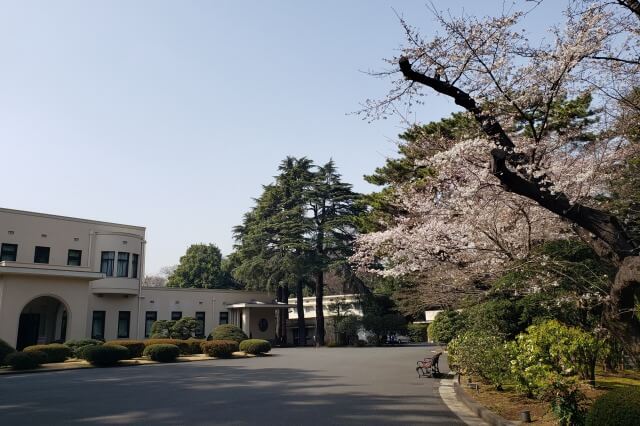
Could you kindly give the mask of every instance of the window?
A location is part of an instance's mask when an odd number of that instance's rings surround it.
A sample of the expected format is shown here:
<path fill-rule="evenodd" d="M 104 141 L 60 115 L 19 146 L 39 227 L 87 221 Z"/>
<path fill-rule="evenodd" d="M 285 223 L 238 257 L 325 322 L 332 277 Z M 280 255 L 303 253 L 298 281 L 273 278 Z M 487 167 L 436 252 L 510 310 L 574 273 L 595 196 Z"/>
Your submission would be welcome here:
<path fill-rule="evenodd" d="M 258 325 L 259 329 L 261 332 L 265 332 L 268 328 L 268 320 L 264 318 L 263 318 L 259 320 Z"/>
<path fill-rule="evenodd" d="M 100 272 L 106 274 L 106 276 L 113 276 L 113 271 L 115 255 L 115 252 L 111 251 L 103 251 L 101 254 L 101 267 Z"/>
<path fill-rule="evenodd" d="M 105 311 L 93 311 L 92 326 L 91 339 L 104 340 L 105 320 Z"/>
<path fill-rule="evenodd" d="M 127 252 L 118 252 L 117 275 L 117 277 L 128 277 L 129 257 L 129 253 Z"/>
<path fill-rule="evenodd" d="M 130 328 L 130 319 L 131 311 L 119 311 L 118 319 L 118 323 L 117 338 L 129 338 Z"/>
<path fill-rule="evenodd" d="M 206 313 L 201 311 L 202 312 L 196 312 L 195 314 L 195 318 L 198 323 L 198 325 L 196 328 L 195 333 L 196 337 L 200 338 L 204 337 L 205 323 L 205 317 Z"/>
<path fill-rule="evenodd" d="M 172 311 L 171 314 L 171 320 L 180 320 L 182 317 L 182 312 L 180 311 Z"/>
<path fill-rule="evenodd" d="M 72 266 L 81 266 L 81 260 L 82 252 L 81 250 L 69 249 L 68 252 L 68 256 L 67 265 Z"/>
<path fill-rule="evenodd" d="M 34 263 L 42 263 L 46 264 L 49 263 L 50 248 L 48 247 L 37 246 L 35 247 L 34 258 Z"/>
<path fill-rule="evenodd" d="M 147 311 L 145 314 L 145 336 L 146 338 L 150 337 L 153 324 L 153 323 L 157 321 L 157 311 Z"/>
<path fill-rule="evenodd" d="M 138 278 L 138 263 L 139 255 L 137 254 L 132 254 L 132 266 L 131 264 L 132 270 L 132 278 Z"/>
<path fill-rule="evenodd" d="M 219 323 L 220 325 L 224 324 L 228 324 L 229 320 L 229 313 L 227 312 L 220 312 L 219 317 Z"/>
<path fill-rule="evenodd" d="M 18 245 L 14 244 L 2 243 L 0 251 L 0 261 L 16 261 Z"/>

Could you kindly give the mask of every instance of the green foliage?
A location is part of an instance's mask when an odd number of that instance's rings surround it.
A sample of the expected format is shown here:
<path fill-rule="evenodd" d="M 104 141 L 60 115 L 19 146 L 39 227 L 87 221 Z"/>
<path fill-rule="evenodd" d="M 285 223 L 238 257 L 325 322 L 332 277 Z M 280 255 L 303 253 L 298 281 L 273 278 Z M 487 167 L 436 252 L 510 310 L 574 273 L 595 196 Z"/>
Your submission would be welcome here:
<path fill-rule="evenodd" d="M 224 325 L 220 325 L 215 328 L 212 333 L 212 340 L 232 340 L 238 343 L 242 342 L 244 340 L 248 339 L 248 336 L 238 327 L 229 323 Z"/>
<path fill-rule="evenodd" d="M 81 353 L 84 348 L 88 346 L 102 345 L 104 343 L 100 340 L 92 339 L 82 339 L 78 340 L 70 340 L 65 343 L 71 350 L 74 357 L 78 358 L 82 358 Z"/>
<path fill-rule="evenodd" d="M 271 349 L 271 345 L 268 341 L 260 339 L 249 339 L 241 342 L 239 346 L 239 350 L 249 354 L 257 355 L 262 354 L 268 353 Z"/>
<path fill-rule="evenodd" d="M 107 341 L 104 345 L 113 345 L 122 346 L 127 348 L 129 352 L 129 358 L 137 358 L 142 356 L 145 348 L 145 341 L 129 340 L 113 340 L 111 341 Z"/>
<path fill-rule="evenodd" d="M 583 402 L 586 398 L 574 382 L 563 380 L 559 380 L 552 383 L 548 388 L 544 399 L 549 401 L 551 406 L 552 411 L 561 426 L 568 426 L 583 425 L 585 418 L 585 411 Z"/>
<path fill-rule="evenodd" d="M 204 341 L 206 340 L 202 339 L 189 338 L 186 342 L 189 348 L 189 353 L 194 355 L 197 354 L 201 354 L 202 352 L 201 346 Z"/>
<path fill-rule="evenodd" d="M 180 262 L 176 269 L 168 278 L 167 285 L 169 287 L 217 288 L 227 288 L 229 284 L 228 279 L 222 269 L 222 256 L 218 247 L 212 244 L 194 244 L 189 247 L 185 255 L 180 258 Z"/>
<path fill-rule="evenodd" d="M 171 331 L 175 325 L 176 321 L 172 320 L 157 320 L 152 324 L 151 331 L 152 338 L 171 338 Z"/>
<path fill-rule="evenodd" d="M 508 344 L 511 355 L 511 370 L 519 389 L 527 395 L 539 396 L 547 391 L 550 385 L 559 381 L 564 376 L 579 374 L 581 378 L 595 384 L 595 366 L 599 351 L 603 345 L 603 341 L 578 328 L 566 326 L 555 320 L 551 320 L 537 325 L 530 326 L 525 333 L 518 335 L 515 342 Z"/>
<path fill-rule="evenodd" d="M 177 358 L 180 354 L 180 350 L 177 345 L 169 344 L 152 344 L 154 345 L 149 345 L 144 348 L 143 355 L 150 358 L 151 360 L 165 363 L 166 362 L 175 362 Z"/>
<path fill-rule="evenodd" d="M 406 329 L 406 321 L 402 315 L 395 313 L 391 313 L 380 316 L 370 315 L 364 315 L 362 322 L 364 329 L 373 334 L 373 338 L 372 343 L 376 345 L 381 345 L 385 343 L 387 336 L 404 333 Z"/>
<path fill-rule="evenodd" d="M 6 356 L 12 353 L 16 352 L 16 350 L 6 342 L 4 340 L 0 339 L 0 366 L 4 363 Z"/>
<path fill-rule="evenodd" d="M 622 426 L 633 426 L 637 425 L 640 418 L 640 388 L 636 387 L 627 387 L 623 388 L 617 388 L 612 390 L 598 398 L 591 407 L 587 415 L 586 422 L 586 426 L 599 426 L 603 425 Z"/>
<path fill-rule="evenodd" d="M 428 334 L 433 342 L 448 343 L 460 334 L 466 326 L 464 317 L 457 311 L 453 310 L 444 310 L 436 315 L 433 322 L 428 326 Z"/>
<path fill-rule="evenodd" d="M 67 346 L 63 344 L 57 344 L 53 343 L 55 344 L 37 345 L 29 346 L 23 349 L 24 352 L 28 352 L 37 351 L 44 353 L 46 355 L 46 359 L 45 363 L 55 363 L 64 362 L 68 358 L 69 358 L 73 355 L 71 349 Z"/>
<path fill-rule="evenodd" d="M 7 365 L 9 365 L 15 370 L 23 370 L 34 369 L 38 367 L 47 360 L 47 355 L 44 353 L 39 351 L 21 352 L 17 352 L 13 351 L 7 355 L 4 361 Z"/>
<path fill-rule="evenodd" d="M 213 340 L 202 343 L 202 351 L 206 354 L 212 357 L 221 358 L 231 358 L 233 353 L 239 351 L 239 345 L 237 341 L 233 340 Z"/>
<path fill-rule="evenodd" d="M 358 339 L 358 334 L 361 324 L 360 319 L 354 315 L 344 315 L 338 318 L 334 316 L 334 327 L 336 335 L 336 344 L 341 345 L 353 345 Z"/>
<path fill-rule="evenodd" d="M 505 346 L 505 340 L 499 335 L 486 331 L 482 332 L 468 331 L 448 342 L 448 361 L 451 368 L 463 374 L 477 376 L 485 382 L 490 383 L 500 390 L 503 384 L 507 382 L 510 376 L 510 361 L 509 354 Z"/>
<path fill-rule="evenodd" d="M 191 317 L 185 317 L 176 321 L 171 328 L 171 337 L 173 338 L 185 340 L 190 338 L 194 336 L 198 327 L 199 323 L 195 318 Z"/>
<path fill-rule="evenodd" d="M 153 338 L 152 339 L 148 339 L 144 341 L 145 346 L 156 344 L 170 344 L 175 345 L 179 348 L 182 355 L 189 355 L 193 353 L 193 344 L 190 340 L 170 339 L 165 339 L 161 338 L 157 339 Z"/>
<path fill-rule="evenodd" d="M 495 300 L 490 300 L 466 309 L 461 315 L 462 320 L 466 328 L 487 333 L 500 335 L 508 339 L 515 337 L 520 330 L 519 325 L 520 316 L 516 305 L 513 301 L 505 299 L 499 299 Z"/>
<path fill-rule="evenodd" d="M 126 347 L 117 345 L 99 345 L 94 346 L 88 346 L 83 349 L 82 353 L 84 358 L 93 365 L 104 367 L 116 365 L 122 360 L 128 359 L 130 355 L 129 351 Z"/>
<path fill-rule="evenodd" d="M 411 341 L 411 342 L 416 343 L 427 342 L 428 338 L 427 332 L 428 324 L 422 324 L 417 323 L 413 324 L 407 324 L 407 334 Z"/>

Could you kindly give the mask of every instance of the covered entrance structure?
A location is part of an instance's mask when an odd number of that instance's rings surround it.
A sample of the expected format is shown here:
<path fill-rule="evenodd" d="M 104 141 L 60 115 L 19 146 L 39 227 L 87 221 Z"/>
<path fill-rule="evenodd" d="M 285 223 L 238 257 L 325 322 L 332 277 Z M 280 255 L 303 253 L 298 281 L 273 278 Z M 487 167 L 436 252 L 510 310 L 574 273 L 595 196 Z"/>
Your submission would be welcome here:
<path fill-rule="evenodd" d="M 251 301 L 249 302 L 235 303 L 226 306 L 229 312 L 229 323 L 239 327 L 251 338 L 266 339 L 264 340 L 274 341 L 276 337 L 276 311 L 285 312 L 296 305 L 278 302 L 269 302 Z"/>
<path fill-rule="evenodd" d="M 51 343 L 57 341 L 65 341 L 67 332 L 68 309 L 62 301 L 52 296 L 41 296 L 32 300 L 22 309 L 19 319 L 17 343 L 17 349 L 20 350 L 30 345 Z"/>

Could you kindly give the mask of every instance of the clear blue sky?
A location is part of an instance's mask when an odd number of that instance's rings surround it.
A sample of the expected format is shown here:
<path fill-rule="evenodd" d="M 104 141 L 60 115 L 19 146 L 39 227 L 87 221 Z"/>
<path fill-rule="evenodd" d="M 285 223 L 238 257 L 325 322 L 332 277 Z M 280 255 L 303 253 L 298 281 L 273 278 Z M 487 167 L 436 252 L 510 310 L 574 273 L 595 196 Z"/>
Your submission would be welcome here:
<path fill-rule="evenodd" d="M 357 110 L 364 99 L 383 96 L 390 82 L 369 77 L 361 71 L 384 68 L 382 58 L 392 56 L 403 41 L 403 33 L 393 9 L 429 33 L 435 27 L 424 2 L 386 0 L 334 1 L 39 1 L 0 2 L 0 157 L 1 171 L 0 206 L 146 226 L 148 243 L 147 272 L 153 273 L 163 266 L 177 263 L 190 243 L 213 242 L 226 254 L 232 250 L 231 227 L 239 223 L 263 185 L 271 180 L 281 159 L 288 155 L 307 156 L 319 164 L 333 158 L 346 180 L 362 193 L 373 190 L 361 177 L 395 154 L 395 136 L 403 130 L 399 120 L 392 119 L 370 123 L 348 113 Z M 449 8 L 453 13 L 490 14 L 502 10 L 503 1 L 434 1 L 437 8 Z M 432 96 L 417 118 L 423 122 L 449 114 L 455 107 L 446 99 Z M 547 2 L 531 19 L 539 23 L 555 2 Z"/>

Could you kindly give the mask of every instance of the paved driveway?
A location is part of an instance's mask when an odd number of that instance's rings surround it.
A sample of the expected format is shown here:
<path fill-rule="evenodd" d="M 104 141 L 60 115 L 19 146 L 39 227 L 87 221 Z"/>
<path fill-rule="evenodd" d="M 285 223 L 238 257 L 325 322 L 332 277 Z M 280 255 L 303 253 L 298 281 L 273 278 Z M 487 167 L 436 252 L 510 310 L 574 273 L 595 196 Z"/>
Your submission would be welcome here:
<path fill-rule="evenodd" d="M 23 424 L 174 424 L 301 425 L 383 424 L 389 425 L 426 424 L 448 425 L 463 424 L 440 400 L 437 389 L 438 381 L 431 379 L 417 379 L 414 369 L 416 360 L 423 357 L 428 347 L 397 347 L 393 348 L 294 348 L 273 350 L 273 356 L 248 359 L 220 360 L 173 364 L 14 375 L 0 377 L 0 424 L 4 426 Z"/>

